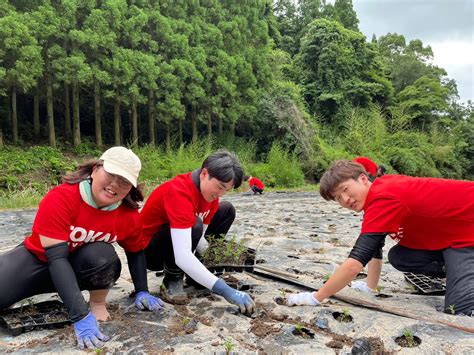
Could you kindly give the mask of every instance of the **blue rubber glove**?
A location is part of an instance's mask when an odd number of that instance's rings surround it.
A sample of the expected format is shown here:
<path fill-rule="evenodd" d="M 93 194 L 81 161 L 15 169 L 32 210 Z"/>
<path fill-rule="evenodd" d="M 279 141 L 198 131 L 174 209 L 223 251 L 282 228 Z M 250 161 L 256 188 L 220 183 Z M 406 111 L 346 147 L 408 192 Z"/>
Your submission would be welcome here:
<path fill-rule="evenodd" d="M 254 312 L 255 308 L 255 304 L 251 297 L 247 293 L 236 290 L 227 285 L 225 281 L 219 278 L 214 285 L 212 291 L 217 294 L 224 297 L 228 302 L 237 305 L 239 308 L 241 313 L 245 314 L 250 315 Z"/>
<path fill-rule="evenodd" d="M 160 311 L 164 308 L 164 304 L 163 302 L 160 298 L 152 296 L 149 292 L 146 291 L 142 291 L 137 293 L 135 300 L 135 306 L 140 310 Z"/>
<path fill-rule="evenodd" d="M 108 341 L 109 337 L 101 333 L 96 318 L 90 311 L 87 316 L 80 320 L 74 323 L 74 327 L 76 336 L 77 337 L 78 345 L 81 349 L 88 348 L 93 349 L 102 347 L 104 342 Z"/>

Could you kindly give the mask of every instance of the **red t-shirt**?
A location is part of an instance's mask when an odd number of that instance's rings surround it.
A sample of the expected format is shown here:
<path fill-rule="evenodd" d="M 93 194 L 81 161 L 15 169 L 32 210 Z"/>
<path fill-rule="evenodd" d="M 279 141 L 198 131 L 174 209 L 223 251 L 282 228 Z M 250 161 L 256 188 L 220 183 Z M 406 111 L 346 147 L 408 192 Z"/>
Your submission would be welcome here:
<path fill-rule="evenodd" d="M 259 178 L 251 177 L 248 181 L 250 187 L 254 186 L 254 185 L 258 188 L 263 190 L 264 189 L 264 185 L 261 180 L 257 179 Z"/>
<path fill-rule="evenodd" d="M 142 237 L 145 247 L 159 230 L 160 231 L 163 225 L 169 224 L 170 228 L 185 229 L 193 227 L 196 221 L 196 215 L 203 219 L 203 223 L 208 225 L 218 208 L 219 202 L 219 198 L 209 203 L 205 200 L 191 178 L 191 173 L 187 173 L 179 175 L 157 187 L 151 194 L 147 200 L 140 214 L 140 219 L 142 226 Z"/>
<path fill-rule="evenodd" d="M 79 189 L 79 184 L 62 184 L 50 190 L 40 203 L 34 222 L 31 235 L 25 239 L 25 247 L 35 254 L 42 261 L 47 261 L 39 235 L 68 242 L 70 253 L 87 243 L 100 241 L 110 243 L 117 242 L 127 251 L 134 252 L 141 251 L 139 214 L 138 210 L 130 208 L 123 204 L 113 211 L 104 211 L 94 208 L 83 201 Z"/>
<path fill-rule="evenodd" d="M 361 234 L 388 232 L 391 237 L 401 245 L 412 249 L 438 250 L 450 247 L 457 248 L 474 247 L 474 182 L 433 178 L 421 178 L 398 175 L 387 175 L 375 179 L 368 193 L 364 208 L 364 215 Z"/>

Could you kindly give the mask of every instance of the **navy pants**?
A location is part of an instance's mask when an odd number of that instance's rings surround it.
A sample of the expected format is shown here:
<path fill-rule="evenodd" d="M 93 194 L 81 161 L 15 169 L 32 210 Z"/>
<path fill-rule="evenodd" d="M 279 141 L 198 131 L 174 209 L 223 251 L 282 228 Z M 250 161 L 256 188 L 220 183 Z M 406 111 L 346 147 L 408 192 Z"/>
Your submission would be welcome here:
<path fill-rule="evenodd" d="M 48 264 L 41 261 L 22 244 L 0 256 L 0 309 L 4 309 L 21 300 L 35 295 L 56 292 L 54 285 L 50 276 Z M 87 244 L 73 252 L 68 259 L 76 275 L 80 290 L 95 290 L 111 288 L 120 275 L 121 269 L 121 262 L 112 245 L 104 242 L 95 242 Z"/>
<path fill-rule="evenodd" d="M 400 245 L 396 245 L 389 250 L 388 257 L 389 261 L 397 270 L 440 277 L 446 277 L 445 312 L 450 313 L 453 307 L 456 314 L 474 315 L 474 248 L 449 248 L 441 250 L 423 250 L 411 249 Z"/>
<path fill-rule="evenodd" d="M 147 262 L 147 269 L 156 271 L 163 270 L 165 264 L 167 270 L 174 272 L 181 269 L 175 263 L 170 227 L 169 224 L 163 227 L 150 242 L 145 250 L 145 254 Z M 234 206 L 229 202 L 225 201 L 221 201 L 218 209 L 205 232 L 205 236 L 211 236 L 218 237 L 225 236 L 233 223 L 236 214 Z M 196 217 L 196 222 L 192 228 L 192 251 L 194 252 L 201 237 L 203 232 L 203 223 L 200 218 Z"/>

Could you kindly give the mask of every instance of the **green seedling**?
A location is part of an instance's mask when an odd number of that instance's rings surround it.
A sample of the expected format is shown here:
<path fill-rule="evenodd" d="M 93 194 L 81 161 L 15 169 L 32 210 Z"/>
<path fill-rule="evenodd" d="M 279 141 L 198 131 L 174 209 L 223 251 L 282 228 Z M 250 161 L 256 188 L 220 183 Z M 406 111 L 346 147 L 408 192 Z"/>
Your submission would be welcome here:
<path fill-rule="evenodd" d="M 226 355 L 230 354 L 231 351 L 235 348 L 235 344 L 233 342 L 232 338 L 227 338 L 224 342 L 224 348 L 226 352 Z"/>
<path fill-rule="evenodd" d="M 342 321 L 350 321 L 351 317 L 350 312 L 350 310 L 346 308 L 342 309 L 342 311 L 341 315 Z"/>
<path fill-rule="evenodd" d="M 333 274 L 329 273 L 325 275 L 324 275 L 323 279 L 325 282 L 329 280 L 329 279 L 332 275 Z"/>
<path fill-rule="evenodd" d="M 403 332 L 403 336 L 404 336 L 406 341 L 408 345 L 408 346 L 412 347 L 416 345 L 414 338 L 414 336 L 412 331 L 408 329 L 404 329 Z"/>
<path fill-rule="evenodd" d="M 284 289 L 280 289 L 279 291 L 281 295 L 281 297 L 286 298 L 286 291 Z"/>
<path fill-rule="evenodd" d="M 300 333 L 302 332 L 303 326 L 302 324 L 298 323 L 294 325 L 295 331 L 295 332 Z"/>
<path fill-rule="evenodd" d="M 189 323 L 191 320 L 189 317 L 183 317 L 182 320 L 183 326 L 186 327 Z"/>
<path fill-rule="evenodd" d="M 454 315 L 455 313 L 455 306 L 454 304 L 450 304 L 448 307 L 449 312 Z"/>

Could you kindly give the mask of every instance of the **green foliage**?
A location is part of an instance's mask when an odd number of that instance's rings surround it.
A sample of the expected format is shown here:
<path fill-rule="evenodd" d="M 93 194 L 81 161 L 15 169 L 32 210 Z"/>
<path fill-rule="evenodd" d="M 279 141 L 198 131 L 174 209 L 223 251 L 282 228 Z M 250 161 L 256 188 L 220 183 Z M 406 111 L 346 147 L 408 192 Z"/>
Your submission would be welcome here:
<path fill-rule="evenodd" d="M 295 187 L 304 184 L 304 175 L 299 162 L 295 154 L 289 152 L 278 143 L 274 143 L 267 157 L 266 163 L 250 166 L 248 173 L 254 176 L 261 178 L 265 185 L 269 187 L 283 186 L 288 187 Z"/>
<path fill-rule="evenodd" d="M 235 345 L 232 338 L 227 338 L 224 342 L 224 348 L 226 352 L 226 354 L 230 354 L 235 347 Z"/>

